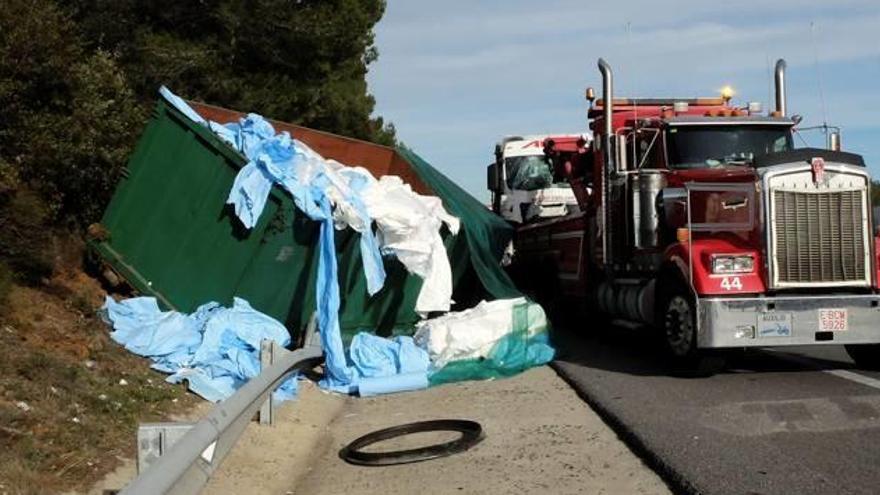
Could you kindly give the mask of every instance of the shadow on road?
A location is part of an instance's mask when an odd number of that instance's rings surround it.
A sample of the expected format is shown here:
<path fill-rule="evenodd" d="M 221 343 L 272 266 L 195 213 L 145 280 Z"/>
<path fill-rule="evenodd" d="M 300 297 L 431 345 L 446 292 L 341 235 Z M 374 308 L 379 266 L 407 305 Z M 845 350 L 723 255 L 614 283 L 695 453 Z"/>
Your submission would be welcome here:
<path fill-rule="evenodd" d="M 595 330 L 588 333 L 575 331 L 570 323 L 556 326 L 551 337 L 557 349 L 556 361 L 637 376 L 670 376 L 670 367 L 657 338 L 647 329 L 633 329 L 610 325 L 602 330 Z M 795 372 L 836 369 L 853 369 L 854 365 L 847 361 L 814 356 L 803 357 L 795 351 L 782 348 L 771 350 L 753 348 L 726 350 L 727 366 L 720 374 L 775 372 Z"/>

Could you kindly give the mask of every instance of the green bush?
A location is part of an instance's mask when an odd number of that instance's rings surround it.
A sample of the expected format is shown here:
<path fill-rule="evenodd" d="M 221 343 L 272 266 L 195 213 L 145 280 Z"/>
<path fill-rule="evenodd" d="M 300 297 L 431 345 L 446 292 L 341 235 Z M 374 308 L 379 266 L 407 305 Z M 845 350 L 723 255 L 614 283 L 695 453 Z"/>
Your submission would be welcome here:
<path fill-rule="evenodd" d="M 90 52 L 85 49 L 73 20 L 50 0 L 9 0 L 0 11 L 0 108 L 4 108 L 4 117 L 0 123 L 0 156 L 16 167 L 22 184 L 40 193 L 55 219 L 72 219 L 82 225 L 97 220 L 110 197 L 121 170 L 145 121 L 145 113 L 137 101 L 113 56 L 100 50 Z"/>
<path fill-rule="evenodd" d="M 8 279 L 14 274 L 18 280 L 28 283 L 36 283 L 52 274 L 53 266 L 53 238 L 51 234 L 51 218 L 50 209 L 40 195 L 22 184 L 14 168 L 0 160 L 0 262 Z"/>
<path fill-rule="evenodd" d="M 40 195 L 30 190 L 24 189 L 16 192 L 5 205 L 0 205 L 0 261 L 12 269 L 19 280 L 29 284 L 39 283 L 44 279 L 50 277 L 53 271 L 53 251 L 54 242 L 51 233 L 49 208 L 45 204 Z"/>
<path fill-rule="evenodd" d="M 99 219 L 112 194 L 122 169 L 145 120 L 145 114 L 134 98 L 115 62 L 109 54 L 100 51 L 73 66 L 70 73 L 69 98 L 68 108 L 64 113 L 51 116 L 40 115 L 25 119 L 22 129 L 29 141 L 27 159 L 22 162 L 21 173 L 27 182 L 36 186 L 50 202 L 53 211 L 82 225 L 86 225 Z"/>

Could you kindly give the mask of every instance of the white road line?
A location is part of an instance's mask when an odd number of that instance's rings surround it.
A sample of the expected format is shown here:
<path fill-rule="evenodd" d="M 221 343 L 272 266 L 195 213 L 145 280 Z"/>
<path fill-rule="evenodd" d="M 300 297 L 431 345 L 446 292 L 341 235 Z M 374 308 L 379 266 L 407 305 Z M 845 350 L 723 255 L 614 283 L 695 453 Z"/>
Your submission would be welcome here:
<path fill-rule="evenodd" d="M 847 370 L 841 369 L 818 369 L 818 370 L 840 378 L 854 382 L 880 390 L 880 380 Z M 788 361 L 813 367 L 817 367 L 817 363 L 808 358 L 794 355 L 770 349 L 764 349 L 765 353 L 768 351 L 777 357 Z"/>
<path fill-rule="evenodd" d="M 853 372 L 846 370 L 837 369 L 833 370 L 822 370 L 825 372 L 835 376 L 878 389 L 880 389 L 880 380 L 876 379 Z"/>

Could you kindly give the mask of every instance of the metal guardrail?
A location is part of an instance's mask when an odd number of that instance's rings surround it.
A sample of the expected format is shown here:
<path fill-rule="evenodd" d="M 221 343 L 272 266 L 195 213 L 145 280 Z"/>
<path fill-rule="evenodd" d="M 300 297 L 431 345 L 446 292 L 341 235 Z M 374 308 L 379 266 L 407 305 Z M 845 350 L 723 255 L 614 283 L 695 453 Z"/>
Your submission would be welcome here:
<path fill-rule="evenodd" d="M 319 363 L 324 359 L 313 316 L 306 330 L 304 346 L 291 352 L 278 347 L 260 350 L 265 359 L 268 354 L 271 363 L 229 398 L 219 403 L 203 418 L 127 486 L 120 493 L 125 495 L 192 494 L 199 493 L 235 444 L 256 413 L 261 410 L 261 424 L 271 422 L 272 392 L 293 372 Z"/>

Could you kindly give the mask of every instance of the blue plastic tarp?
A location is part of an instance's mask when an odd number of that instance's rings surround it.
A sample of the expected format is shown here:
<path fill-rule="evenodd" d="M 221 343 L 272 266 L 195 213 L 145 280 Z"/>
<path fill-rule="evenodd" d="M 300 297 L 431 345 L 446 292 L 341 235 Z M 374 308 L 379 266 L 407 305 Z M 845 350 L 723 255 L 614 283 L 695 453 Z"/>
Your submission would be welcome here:
<path fill-rule="evenodd" d="M 173 311 L 161 311 L 154 297 L 139 297 L 118 302 L 108 296 L 101 312 L 113 329 L 111 337 L 130 351 L 153 360 L 153 369 L 171 374 L 166 380 L 172 383 L 186 381 L 192 391 L 210 401 L 217 402 L 227 398 L 251 378 L 260 374 L 259 350 L 262 341 L 268 339 L 286 347 L 290 342 L 289 333 L 282 324 L 268 316 L 255 310 L 243 299 L 235 298 L 232 308 L 226 308 L 216 303 L 206 303 L 189 315 Z M 388 339 L 362 332 L 354 337 L 341 364 L 349 375 L 344 392 L 368 395 L 426 388 L 428 384 L 429 357 L 427 351 L 417 346 L 411 337 L 403 336 Z M 291 398 L 296 394 L 296 381 L 291 377 L 274 394 L 280 400 Z"/>
<path fill-rule="evenodd" d="M 349 361 L 356 372 L 357 393 L 361 396 L 369 396 L 388 393 L 428 388 L 428 371 L 430 363 L 427 351 L 417 346 L 412 338 L 407 336 L 399 336 L 392 339 L 383 338 L 362 331 L 353 338 L 349 348 Z"/>
<path fill-rule="evenodd" d="M 216 303 L 206 303 L 189 315 L 173 311 L 162 311 L 153 297 L 139 297 L 118 302 L 108 296 L 101 311 L 105 319 L 113 328 L 111 337 L 130 351 L 153 360 L 153 369 L 171 374 L 166 381 L 173 383 L 187 381 L 190 390 L 210 401 L 218 402 L 228 397 L 250 379 L 260 373 L 259 353 L 261 340 L 271 340 L 282 346 L 290 344 L 290 335 L 283 325 L 272 318 L 255 310 L 243 299 L 235 298 L 231 308 L 226 308 Z M 292 398 L 296 392 L 296 379 L 292 376 L 275 391 L 275 398 L 281 400 Z"/>
<path fill-rule="evenodd" d="M 416 345 L 412 337 L 406 336 L 399 336 L 392 339 L 387 339 L 365 332 L 360 332 L 353 338 L 349 348 L 350 361 L 360 377 L 370 378 L 388 376 L 399 374 L 426 372 L 430 364 L 428 353 Z"/>

